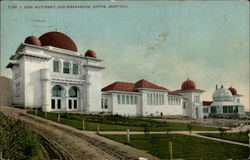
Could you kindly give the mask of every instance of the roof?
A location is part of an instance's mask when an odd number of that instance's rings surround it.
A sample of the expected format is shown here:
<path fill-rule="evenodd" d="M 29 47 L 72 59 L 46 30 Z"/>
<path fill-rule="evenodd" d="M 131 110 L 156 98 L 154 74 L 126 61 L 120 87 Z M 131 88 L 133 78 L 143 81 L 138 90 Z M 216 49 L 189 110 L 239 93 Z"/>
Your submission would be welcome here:
<path fill-rule="evenodd" d="M 148 81 L 142 79 L 142 80 L 137 81 L 136 83 L 124 82 L 115 82 L 103 88 L 102 87 L 102 91 L 111 91 L 111 90 L 115 91 L 119 91 L 134 92 L 138 92 L 138 89 L 142 88 L 145 89 L 145 88 L 150 89 L 154 89 L 167 91 L 168 89 L 165 88 L 152 83 Z"/>
<path fill-rule="evenodd" d="M 203 106 L 210 106 L 213 102 L 214 101 L 203 101 Z"/>
<path fill-rule="evenodd" d="M 77 52 L 77 48 L 74 42 L 71 38 L 64 34 L 60 32 L 50 32 L 46 33 L 40 36 L 39 39 L 41 41 L 41 45 L 44 46 L 51 46 L 64 49 L 73 51 Z"/>
<path fill-rule="evenodd" d="M 176 92 L 184 92 L 188 91 L 199 92 L 206 92 L 204 90 L 198 89 L 194 89 L 184 90 L 180 89 L 178 90 L 173 91 Z"/>
<path fill-rule="evenodd" d="M 168 92 L 168 95 L 177 96 L 184 96 L 180 94 L 179 94 L 174 91 L 170 91 L 172 92 Z"/>

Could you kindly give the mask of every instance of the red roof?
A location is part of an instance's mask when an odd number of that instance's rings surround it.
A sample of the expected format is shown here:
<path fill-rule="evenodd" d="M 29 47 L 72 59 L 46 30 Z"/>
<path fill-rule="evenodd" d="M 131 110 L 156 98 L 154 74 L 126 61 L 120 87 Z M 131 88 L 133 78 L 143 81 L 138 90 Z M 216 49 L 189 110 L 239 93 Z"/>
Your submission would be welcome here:
<path fill-rule="evenodd" d="M 214 101 L 203 101 L 203 106 L 210 106 L 213 102 Z"/>
<path fill-rule="evenodd" d="M 155 89 L 164 90 L 169 90 L 165 88 L 154 84 L 145 80 L 144 81 L 143 79 L 135 83 L 123 82 L 115 82 L 103 88 L 102 91 L 108 91 L 112 90 L 119 91 L 136 92 L 138 92 L 138 90 L 136 89 L 143 88 Z"/>
<path fill-rule="evenodd" d="M 196 89 L 196 85 L 194 81 L 188 79 L 182 83 L 181 88 L 183 90 L 192 90 Z"/>
<path fill-rule="evenodd" d="M 150 82 L 143 79 L 135 83 L 135 88 L 145 88 L 156 89 L 165 90 L 169 90 L 165 88 L 154 84 Z"/>
<path fill-rule="evenodd" d="M 77 48 L 74 42 L 71 38 L 64 34 L 60 32 L 56 32 L 56 31 L 54 32 L 49 32 L 44 34 L 39 37 L 40 43 L 41 41 L 41 46 L 51 46 L 64 49 L 73 51 L 77 52 Z"/>
<path fill-rule="evenodd" d="M 180 94 L 179 94 L 174 91 L 170 91 L 172 92 L 168 92 L 168 95 L 179 96 L 184 96 Z"/>

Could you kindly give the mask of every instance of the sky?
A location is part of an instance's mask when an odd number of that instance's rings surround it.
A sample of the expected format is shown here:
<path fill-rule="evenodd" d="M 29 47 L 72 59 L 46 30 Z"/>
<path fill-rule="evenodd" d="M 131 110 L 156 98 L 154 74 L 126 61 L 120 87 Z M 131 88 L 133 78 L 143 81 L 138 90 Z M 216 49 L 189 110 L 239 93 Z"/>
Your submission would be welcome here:
<path fill-rule="evenodd" d="M 228 88 L 231 86 L 237 89 L 238 93 L 243 95 L 242 102 L 245 106 L 245 110 L 249 110 L 249 3 L 245 1 L 143 1 L 104 2 L 98 1 L 91 2 L 69 1 L 64 2 L 34 1 L 16 1 L 6 2 L 1 1 L 1 72 L 2 76 L 11 77 L 11 71 L 5 68 L 9 60 L 10 55 L 14 54 L 19 44 L 23 42 L 25 38 L 31 35 L 38 37 L 47 32 L 52 31 L 59 31 L 67 35 L 73 39 L 80 53 L 84 53 L 89 49 L 96 50 L 97 57 L 104 60 L 102 64 L 106 69 L 102 71 L 102 85 L 103 87 L 115 81 L 135 82 L 141 79 L 144 79 L 172 90 L 180 89 L 182 82 L 188 78 L 196 82 L 197 88 L 207 91 L 203 94 L 203 100 L 212 100 L 212 93 L 214 92 L 216 84 Z M 87 5 L 92 8 L 58 8 L 58 6 L 69 6 L 68 5 L 82 6 Z M 109 8 L 108 5 L 125 5 L 125 8 Z M 45 8 L 35 8 L 35 6 L 46 6 L 55 6 L 56 8 L 44 9 Z M 93 8 L 104 4 L 107 8 Z M 32 6 L 33 8 L 24 8 L 24 6 Z M 11 8 L 14 4 L 17 8 Z"/>

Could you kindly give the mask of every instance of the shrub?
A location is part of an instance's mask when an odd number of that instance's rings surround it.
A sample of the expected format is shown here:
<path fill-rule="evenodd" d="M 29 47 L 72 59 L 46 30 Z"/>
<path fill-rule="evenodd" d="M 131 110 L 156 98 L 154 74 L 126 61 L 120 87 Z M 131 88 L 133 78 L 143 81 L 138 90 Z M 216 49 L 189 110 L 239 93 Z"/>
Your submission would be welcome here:
<path fill-rule="evenodd" d="M 6 159 L 25 160 L 30 159 L 33 157 L 37 155 L 39 147 L 40 147 L 40 143 L 38 135 L 36 134 L 31 130 L 23 123 L 21 121 L 12 119 L 4 116 L 4 115 L 0 113 L 0 138 L 1 136 L 0 144 L 0 148 L 3 152 L 3 158 Z"/>

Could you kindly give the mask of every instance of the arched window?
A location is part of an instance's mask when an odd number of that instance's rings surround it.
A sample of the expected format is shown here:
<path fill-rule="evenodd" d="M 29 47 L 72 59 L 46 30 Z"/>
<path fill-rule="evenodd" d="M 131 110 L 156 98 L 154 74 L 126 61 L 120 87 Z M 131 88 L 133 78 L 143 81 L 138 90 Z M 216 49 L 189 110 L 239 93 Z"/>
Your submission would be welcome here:
<path fill-rule="evenodd" d="M 55 97 L 61 97 L 62 95 L 62 87 L 58 85 L 57 85 L 53 87 L 52 90 L 52 96 Z"/>
<path fill-rule="evenodd" d="M 77 87 L 71 87 L 69 90 L 69 97 L 78 97 L 77 92 L 78 91 Z"/>

